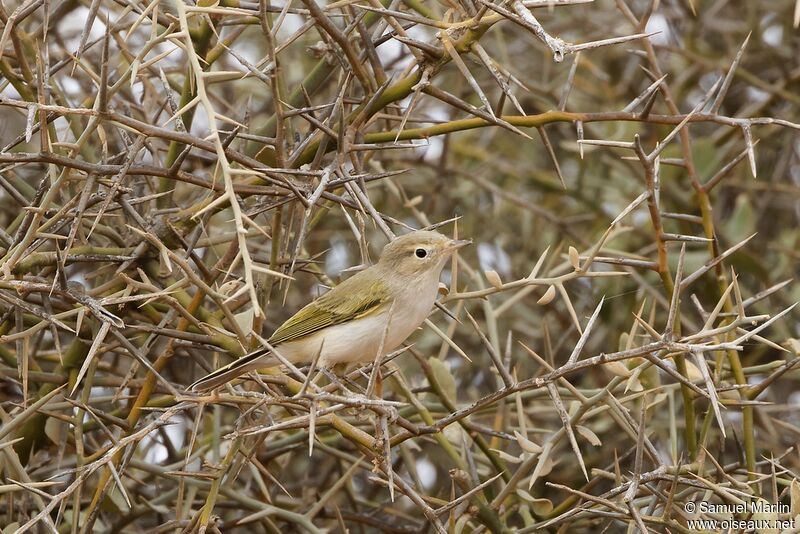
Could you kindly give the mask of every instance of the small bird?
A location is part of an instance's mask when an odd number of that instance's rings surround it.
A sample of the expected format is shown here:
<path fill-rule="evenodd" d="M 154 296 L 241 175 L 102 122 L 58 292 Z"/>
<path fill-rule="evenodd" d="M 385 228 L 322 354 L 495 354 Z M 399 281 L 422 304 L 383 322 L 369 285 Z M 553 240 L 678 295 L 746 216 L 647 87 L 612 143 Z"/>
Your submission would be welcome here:
<path fill-rule="evenodd" d="M 434 305 L 438 292 L 440 275 L 446 262 L 456 250 L 472 242 L 468 240 L 455 240 L 433 231 L 415 231 L 392 240 L 384 247 L 378 263 L 354 275 L 304 307 L 279 327 L 267 341 L 284 358 L 292 363 L 310 362 L 319 354 L 318 363 L 320 367 L 330 368 L 339 363 L 361 363 L 375 361 L 383 337 L 383 354 L 388 353 L 397 347 L 426 319 Z M 266 346 L 250 353 L 196 381 L 189 387 L 196 391 L 210 390 L 230 381 L 247 372 L 281 364 Z"/>

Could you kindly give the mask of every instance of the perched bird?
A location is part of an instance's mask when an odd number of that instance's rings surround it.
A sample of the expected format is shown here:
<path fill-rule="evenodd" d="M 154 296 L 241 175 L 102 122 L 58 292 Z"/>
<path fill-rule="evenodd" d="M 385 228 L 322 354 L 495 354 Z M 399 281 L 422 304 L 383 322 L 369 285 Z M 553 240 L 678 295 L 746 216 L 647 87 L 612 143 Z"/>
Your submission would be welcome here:
<path fill-rule="evenodd" d="M 439 278 L 445 264 L 453 252 L 472 242 L 467 240 L 453 240 L 435 231 L 415 231 L 396 238 L 384 247 L 378 263 L 354 275 L 304 307 L 279 327 L 267 341 L 283 358 L 293 363 L 310 362 L 319 354 L 318 366 L 330 368 L 339 363 L 357 363 L 375 361 L 385 331 L 383 352 L 388 353 L 401 344 L 429 315 L 438 294 Z M 267 348 L 262 348 L 244 356 L 198 380 L 190 386 L 192 390 L 202 391 L 215 388 L 249 371 L 279 365 L 279 359 Z"/>

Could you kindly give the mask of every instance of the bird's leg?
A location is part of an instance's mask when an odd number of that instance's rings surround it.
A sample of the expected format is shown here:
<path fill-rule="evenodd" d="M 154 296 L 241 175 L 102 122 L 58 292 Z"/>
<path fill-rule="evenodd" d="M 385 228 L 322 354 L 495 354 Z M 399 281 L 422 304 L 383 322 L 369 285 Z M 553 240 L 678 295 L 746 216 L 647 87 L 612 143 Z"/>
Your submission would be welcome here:
<path fill-rule="evenodd" d="M 351 393 L 348 389 L 332 369 L 324 368 L 323 366 L 320 370 L 336 388 L 340 391 L 345 395 L 349 395 Z"/>
<path fill-rule="evenodd" d="M 322 370 L 323 369 L 318 369 L 311 381 L 310 384 L 316 388 L 319 387 L 319 383 L 322 379 L 323 376 L 326 376 L 321 372 Z"/>
<path fill-rule="evenodd" d="M 383 399 L 383 381 L 382 370 L 379 366 L 377 372 L 375 384 L 375 396 L 379 399 Z"/>

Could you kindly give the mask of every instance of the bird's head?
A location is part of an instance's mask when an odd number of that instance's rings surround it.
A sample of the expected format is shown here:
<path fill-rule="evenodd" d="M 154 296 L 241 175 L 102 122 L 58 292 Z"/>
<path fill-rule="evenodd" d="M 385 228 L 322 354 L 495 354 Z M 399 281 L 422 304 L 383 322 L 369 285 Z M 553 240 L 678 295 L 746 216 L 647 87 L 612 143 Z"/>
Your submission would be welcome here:
<path fill-rule="evenodd" d="M 419 230 L 397 237 L 385 246 L 380 258 L 379 263 L 387 272 L 409 277 L 421 276 L 427 273 L 436 273 L 437 279 L 445 263 L 456 250 L 471 243 L 471 240 L 455 240 L 434 231 Z"/>

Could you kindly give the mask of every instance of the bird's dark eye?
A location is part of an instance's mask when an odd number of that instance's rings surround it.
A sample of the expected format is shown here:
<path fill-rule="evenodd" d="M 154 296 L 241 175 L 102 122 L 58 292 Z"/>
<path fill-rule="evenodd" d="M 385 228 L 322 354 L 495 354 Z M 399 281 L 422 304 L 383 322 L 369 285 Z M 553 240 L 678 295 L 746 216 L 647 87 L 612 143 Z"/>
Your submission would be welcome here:
<path fill-rule="evenodd" d="M 416 257 L 421 259 L 426 257 L 428 253 L 424 248 L 416 248 L 415 253 Z"/>

